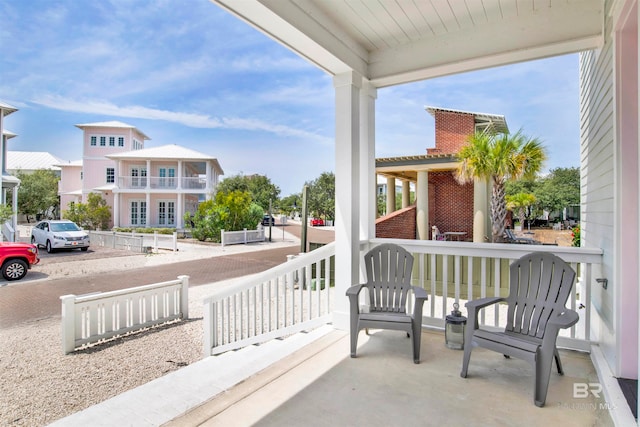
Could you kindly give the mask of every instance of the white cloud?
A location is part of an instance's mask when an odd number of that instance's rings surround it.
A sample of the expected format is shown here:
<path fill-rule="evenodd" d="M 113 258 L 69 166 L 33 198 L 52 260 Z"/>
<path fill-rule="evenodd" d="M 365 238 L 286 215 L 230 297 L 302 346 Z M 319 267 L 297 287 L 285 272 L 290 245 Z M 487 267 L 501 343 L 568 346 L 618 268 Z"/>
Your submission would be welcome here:
<path fill-rule="evenodd" d="M 121 107 L 108 102 L 91 100 L 87 101 L 77 101 L 53 95 L 47 95 L 32 101 L 33 103 L 53 109 L 72 112 L 96 114 L 112 116 L 167 121 L 194 128 L 247 130 L 252 131 L 263 131 L 282 136 L 309 139 L 328 144 L 332 143 L 331 138 L 311 132 L 283 125 L 266 122 L 258 119 L 230 117 L 218 118 L 203 114 L 178 112 L 148 108 L 143 106 L 127 106 Z"/>

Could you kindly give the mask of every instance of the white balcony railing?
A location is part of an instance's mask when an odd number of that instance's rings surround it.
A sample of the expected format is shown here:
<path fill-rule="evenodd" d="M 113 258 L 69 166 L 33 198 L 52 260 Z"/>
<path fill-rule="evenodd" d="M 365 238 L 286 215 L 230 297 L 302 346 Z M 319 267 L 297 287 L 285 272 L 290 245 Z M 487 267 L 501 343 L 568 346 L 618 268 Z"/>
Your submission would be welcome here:
<path fill-rule="evenodd" d="M 388 242 L 399 244 L 411 252 L 415 257 L 412 279 L 414 285 L 423 287 L 430 296 L 423 309 L 423 326 L 443 328 L 447 314 L 452 310 L 454 302 L 458 302 L 465 313 L 464 304 L 470 297 L 507 296 L 510 261 L 530 252 L 552 252 L 569 262 L 578 274 L 567 306 L 580 314 L 580 321 L 558 339 L 558 344 L 563 347 L 584 351 L 590 350 L 591 287 L 601 263 L 602 251 L 597 249 L 535 245 L 501 244 L 389 239 L 373 239 L 362 243 L 360 248 L 363 253 L 377 244 Z M 334 298 L 347 298 L 343 295 L 334 295 L 332 265 L 335 250 L 334 243 L 306 254 L 302 254 L 293 260 L 249 278 L 217 293 L 204 301 L 204 354 L 211 355 L 280 337 L 329 321 Z M 482 326 L 503 328 L 506 320 L 506 305 L 484 309 L 480 319 Z"/>
<path fill-rule="evenodd" d="M 179 188 L 178 183 L 181 189 L 191 190 L 206 189 L 207 187 L 207 180 L 203 177 L 184 177 L 180 178 L 176 177 L 157 177 L 153 176 L 147 177 L 142 177 L 120 176 L 118 179 L 118 187 L 122 189 L 138 189 L 142 190 L 148 188 L 158 190 L 174 190 Z"/>

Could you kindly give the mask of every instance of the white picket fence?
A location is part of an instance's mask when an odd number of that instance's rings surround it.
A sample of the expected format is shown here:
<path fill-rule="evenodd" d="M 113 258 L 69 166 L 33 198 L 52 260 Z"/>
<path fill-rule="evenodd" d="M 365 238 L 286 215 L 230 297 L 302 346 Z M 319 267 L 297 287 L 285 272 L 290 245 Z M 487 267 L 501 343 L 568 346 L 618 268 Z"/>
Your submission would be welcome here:
<path fill-rule="evenodd" d="M 129 333 L 176 320 L 188 318 L 188 294 L 189 276 L 181 275 L 175 280 L 108 292 L 100 292 L 77 296 L 73 295 L 61 296 L 62 306 L 62 341 L 64 354 L 68 354 L 83 346 L 100 342 Z"/>
<path fill-rule="evenodd" d="M 264 228 L 260 227 L 256 230 L 250 230 L 244 229 L 240 231 L 229 231 L 221 230 L 221 244 L 222 246 L 234 244 L 243 244 L 255 242 L 260 242 L 265 240 L 265 233 Z"/>

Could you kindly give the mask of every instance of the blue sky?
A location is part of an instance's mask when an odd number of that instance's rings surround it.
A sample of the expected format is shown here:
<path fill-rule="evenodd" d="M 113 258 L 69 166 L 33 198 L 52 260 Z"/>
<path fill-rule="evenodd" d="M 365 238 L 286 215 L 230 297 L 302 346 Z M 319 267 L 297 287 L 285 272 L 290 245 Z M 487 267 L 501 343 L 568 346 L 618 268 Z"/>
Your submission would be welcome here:
<path fill-rule="evenodd" d="M 116 0 L 94 1 L 72 0 L 0 0 L 0 47 L 0 100 L 20 109 L 6 118 L 5 128 L 19 135 L 9 141 L 9 151 L 47 151 L 65 160 L 81 159 L 81 131 L 74 124 L 118 120 L 136 126 L 151 138 L 144 146 L 151 147 L 175 143 L 217 157 L 227 176 L 256 173 L 265 175 L 281 188 L 283 196 L 301 191 L 303 184 L 318 177 L 324 171 L 334 171 L 334 93 L 331 77 L 207 0 Z M 579 166 L 578 55 L 570 55 L 380 89 L 376 105 L 376 157 L 422 154 L 434 144 L 434 120 L 423 108 L 429 106 L 505 115 L 510 129 L 540 138 L 549 151 L 547 168 Z"/>

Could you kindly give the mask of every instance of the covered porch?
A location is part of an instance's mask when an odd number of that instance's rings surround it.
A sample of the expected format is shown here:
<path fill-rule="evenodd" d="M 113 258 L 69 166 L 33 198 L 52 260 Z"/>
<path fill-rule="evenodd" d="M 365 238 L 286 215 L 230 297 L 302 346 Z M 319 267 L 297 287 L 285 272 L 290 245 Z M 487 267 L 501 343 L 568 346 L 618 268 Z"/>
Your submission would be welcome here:
<path fill-rule="evenodd" d="M 581 210 L 581 244 L 584 249 L 601 251 L 601 261 L 586 282 L 586 289 L 593 290 L 584 303 L 591 309 L 585 326 L 590 346 L 603 352 L 602 365 L 614 377 L 638 379 L 639 281 L 639 222 L 638 77 L 638 0 L 537 1 L 529 0 L 523 2 L 465 1 L 395 2 L 327 1 L 211 0 L 328 73 L 333 79 L 335 95 L 336 215 L 335 271 L 336 285 L 332 322 L 337 329 L 348 330 L 348 304 L 343 294 L 350 285 L 361 281 L 360 243 L 374 240 L 376 211 L 375 194 L 376 98 L 381 88 L 442 76 L 571 53 L 580 53 L 580 70 Z M 606 374 L 597 378 L 607 394 Z"/>

